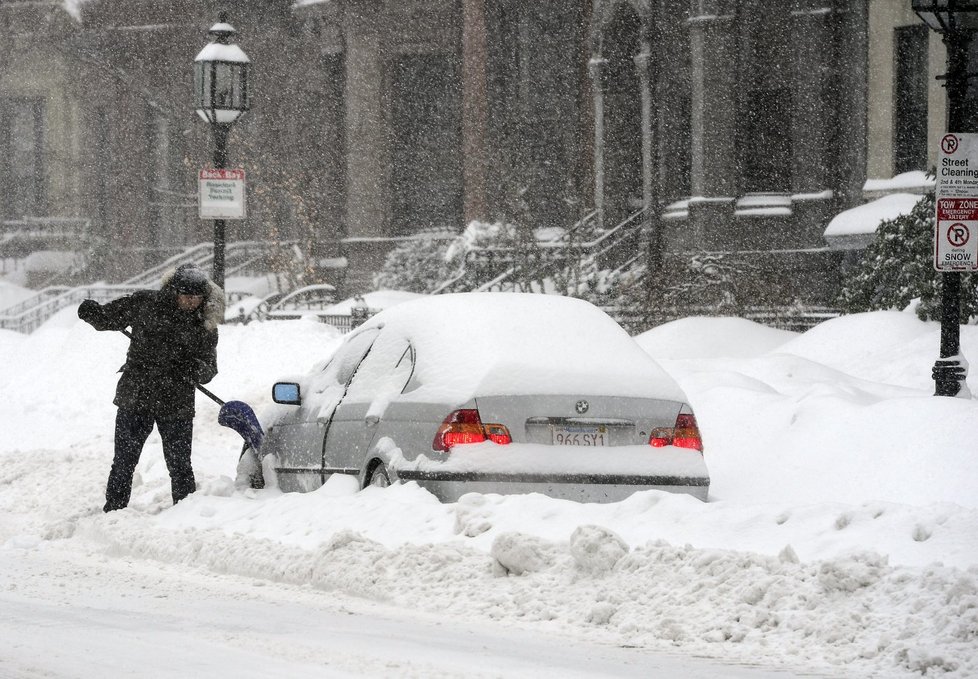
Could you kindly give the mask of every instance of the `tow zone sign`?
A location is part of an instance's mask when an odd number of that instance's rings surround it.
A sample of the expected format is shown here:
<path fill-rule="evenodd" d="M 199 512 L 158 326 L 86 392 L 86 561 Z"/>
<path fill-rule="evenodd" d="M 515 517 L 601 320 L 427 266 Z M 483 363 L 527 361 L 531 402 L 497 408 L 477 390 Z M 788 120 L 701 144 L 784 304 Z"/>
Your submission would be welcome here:
<path fill-rule="evenodd" d="M 936 194 L 935 258 L 933 263 L 937 271 L 978 271 L 978 134 L 949 133 L 942 137 L 938 161 Z"/>

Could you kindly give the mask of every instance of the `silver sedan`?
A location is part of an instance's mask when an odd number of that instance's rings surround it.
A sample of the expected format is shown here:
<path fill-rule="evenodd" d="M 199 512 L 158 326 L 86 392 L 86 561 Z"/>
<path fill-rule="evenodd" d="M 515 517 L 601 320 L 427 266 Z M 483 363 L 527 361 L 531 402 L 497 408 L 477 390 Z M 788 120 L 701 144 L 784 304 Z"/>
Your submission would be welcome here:
<path fill-rule="evenodd" d="M 506 293 L 470 293 L 427 297 L 388 308 L 349 335 L 334 354 L 301 379 L 276 383 L 272 394 L 278 408 L 259 451 L 261 458 L 270 455 L 282 490 L 314 491 L 332 474 L 354 475 L 362 486 L 414 481 L 444 501 L 454 501 L 466 493 L 537 493 L 581 501 L 618 501 L 637 491 L 651 489 L 685 493 L 706 500 L 710 482 L 695 416 L 682 390 L 609 316 L 589 303 L 561 296 Z"/>

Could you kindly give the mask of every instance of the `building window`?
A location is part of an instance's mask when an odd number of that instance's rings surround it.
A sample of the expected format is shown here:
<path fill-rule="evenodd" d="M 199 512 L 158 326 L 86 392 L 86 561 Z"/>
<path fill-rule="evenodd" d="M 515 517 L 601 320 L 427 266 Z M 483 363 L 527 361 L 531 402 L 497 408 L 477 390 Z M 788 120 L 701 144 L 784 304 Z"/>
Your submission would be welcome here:
<path fill-rule="evenodd" d="M 3 178 L 5 186 L 4 211 L 9 218 L 44 215 L 45 211 L 43 112 L 43 101 L 36 99 L 13 99 L 5 102 L 2 112 L 2 142 L 0 148 L 2 152 Z"/>
<path fill-rule="evenodd" d="M 894 37 L 895 80 L 894 95 L 894 174 L 926 169 L 927 157 L 927 66 L 928 28 L 923 24 L 895 28 Z"/>

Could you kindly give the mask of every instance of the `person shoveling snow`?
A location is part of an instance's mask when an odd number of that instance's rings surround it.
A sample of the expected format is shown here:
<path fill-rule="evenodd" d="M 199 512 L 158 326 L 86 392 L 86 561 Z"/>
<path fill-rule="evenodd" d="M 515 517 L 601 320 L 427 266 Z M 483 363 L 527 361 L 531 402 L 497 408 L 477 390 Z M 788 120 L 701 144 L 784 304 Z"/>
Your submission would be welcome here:
<path fill-rule="evenodd" d="M 118 408 L 115 424 L 114 457 L 106 487 L 104 512 L 125 508 L 129 502 L 135 470 L 143 447 L 155 423 L 161 437 L 164 457 L 170 477 L 172 499 L 175 504 L 197 489 L 191 461 L 195 386 L 221 405 L 221 423 L 238 431 L 252 446 L 260 444 L 261 429 L 250 407 L 238 401 L 225 403 L 199 385 L 210 381 L 217 373 L 218 324 L 223 317 L 225 293 L 196 266 L 187 264 L 165 274 L 159 291 L 139 291 L 103 305 L 89 298 L 79 306 L 78 316 L 98 330 L 122 331 L 132 339 L 113 402 Z"/>

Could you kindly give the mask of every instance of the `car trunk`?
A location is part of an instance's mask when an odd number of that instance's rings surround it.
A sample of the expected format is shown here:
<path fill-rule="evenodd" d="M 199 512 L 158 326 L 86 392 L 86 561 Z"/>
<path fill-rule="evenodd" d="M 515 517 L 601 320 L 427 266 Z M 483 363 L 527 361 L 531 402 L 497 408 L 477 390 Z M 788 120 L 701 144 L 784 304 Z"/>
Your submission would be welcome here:
<path fill-rule="evenodd" d="M 566 445 L 588 447 L 647 444 L 652 429 L 659 427 L 672 427 L 684 403 L 677 401 L 581 394 L 577 396 L 534 395 L 477 397 L 476 402 L 482 422 L 503 424 L 508 428 L 514 442 L 550 445 Z"/>

